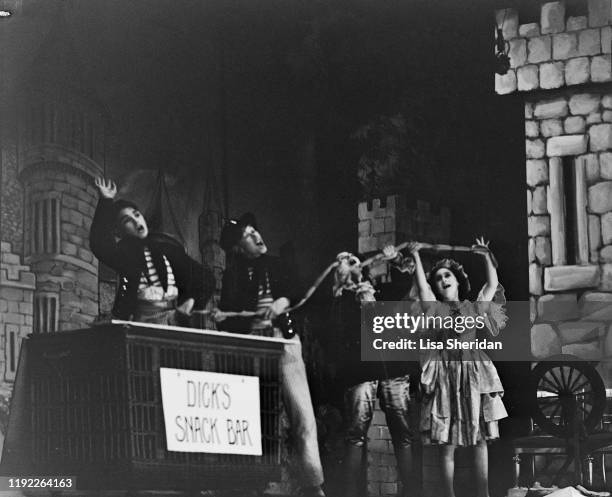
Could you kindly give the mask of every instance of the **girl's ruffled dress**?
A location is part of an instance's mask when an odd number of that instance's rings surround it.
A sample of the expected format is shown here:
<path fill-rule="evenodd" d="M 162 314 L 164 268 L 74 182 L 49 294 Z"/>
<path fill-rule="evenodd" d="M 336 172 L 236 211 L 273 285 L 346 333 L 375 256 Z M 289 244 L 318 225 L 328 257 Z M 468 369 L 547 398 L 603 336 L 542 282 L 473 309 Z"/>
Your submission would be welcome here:
<path fill-rule="evenodd" d="M 481 350 L 427 350 L 422 359 L 422 371 L 421 380 L 424 396 L 421 407 L 420 430 L 424 444 L 450 444 L 458 446 L 468 446 L 499 438 L 498 421 L 508 416 L 502 400 L 503 387 L 495 367 L 485 352 Z M 507 319 L 503 307 L 505 300 L 503 289 L 500 284 L 492 302 L 482 302 L 482 290 L 475 303 L 465 300 L 456 304 L 446 304 L 439 302 L 429 307 L 431 314 L 446 316 L 487 316 L 485 320 L 486 327 L 493 336 L 497 336 Z M 471 341 L 475 339 L 476 331 L 471 329 L 459 334 L 454 330 L 437 330 L 437 338 L 456 338 L 462 341 Z M 430 294 L 426 300 L 436 301 L 435 296 L 429 287 Z"/>

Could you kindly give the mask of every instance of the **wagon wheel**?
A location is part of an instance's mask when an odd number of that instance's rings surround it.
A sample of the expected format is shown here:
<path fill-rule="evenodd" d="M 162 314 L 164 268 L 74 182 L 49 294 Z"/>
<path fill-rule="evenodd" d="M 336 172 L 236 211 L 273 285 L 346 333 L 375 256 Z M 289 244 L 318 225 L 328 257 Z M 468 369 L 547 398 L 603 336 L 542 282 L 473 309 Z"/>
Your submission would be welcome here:
<path fill-rule="evenodd" d="M 574 435 L 574 426 L 580 427 L 581 435 L 585 435 L 593 430 L 601 420 L 605 409 L 606 395 L 604 384 L 600 376 L 591 364 L 579 360 L 575 355 L 556 355 L 547 361 L 539 362 L 532 372 L 529 396 L 532 402 L 532 417 L 541 429 L 548 433 L 560 438 L 571 439 Z"/>

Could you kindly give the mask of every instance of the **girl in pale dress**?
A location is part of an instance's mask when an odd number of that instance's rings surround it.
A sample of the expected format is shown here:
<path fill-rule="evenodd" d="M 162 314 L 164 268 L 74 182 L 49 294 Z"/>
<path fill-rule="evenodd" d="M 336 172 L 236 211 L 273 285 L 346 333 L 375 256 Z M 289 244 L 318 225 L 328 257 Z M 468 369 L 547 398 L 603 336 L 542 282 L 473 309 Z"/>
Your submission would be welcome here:
<path fill-rule="evenodd" d="M 499 437 L 498 420 L 508 416 L 501 399 L 503 389 L 496 369 L 486 354 L 480 350 L 459 350 L 434 350 L 426 353 L 423 360 L 421 382 L 424 395 L 421 410 L 420 430 L 424 444 L 440 445 L 441 465 L 444 489 L 447 497 L 455 497 L 453 484 L 454 474 L 454 453 L 457 446 L 473 446 L 478 497 L 488 497 L 488 457 L 487 442 Z M 487 280 L 474 303 L 466 300 L 470 287 L 467 275 L 460 264 L 450 259 L 442 259 L 435 264 L 427 277 L 419 255 L 420 244 L 413 242 L 407 248 L 414 259 L 416 292 L 426 314 L 431 315 L 484 317 L 486 327 L 495 337 L 505 325 L 506 317 L 502 307 L 505 300 L 494 263 L 487 244 L 483 239 L 477 239 L 473 250 L 484 258 L 487 276 Z M 462 341 L 475 340 L 476 329 L 464 330 L 436 330 L 437 339 L 455 338 Z M 438 304 L 426 304 L 437 300 Z"/>

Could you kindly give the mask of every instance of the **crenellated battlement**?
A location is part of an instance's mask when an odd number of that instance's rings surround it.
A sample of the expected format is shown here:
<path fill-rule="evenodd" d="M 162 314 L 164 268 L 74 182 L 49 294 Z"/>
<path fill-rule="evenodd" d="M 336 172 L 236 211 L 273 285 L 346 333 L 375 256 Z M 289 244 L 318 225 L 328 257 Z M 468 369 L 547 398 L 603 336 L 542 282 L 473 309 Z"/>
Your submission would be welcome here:
<path fill-rule="evenodd" d="M 376 198 L 369 202 L 361 202 L 358 206 L 359 229 L 358 244 L 358 250 L 360 254 L 364 254 L 380 250 L 389 244 L 398 244 L 412 239 L 425 242 L 436 243 L 447 242 L 450 236 L 450 212 L 448 208 L 442 207 L 435 211 L 428 202 L 411 199 L 406 196 L 392 195 L 381 199 Z M 386 266 L 382 265 L 372 269 L 370 276 L 380 278 L 384 281 L 386 277 Z"/>
<path fill-rule="evenodd" d="M 567 16 L 564 2 L 551 2 L 543 4 L 540 11 L 540 22 L 520 24 L 520 15 L 515 9 L 504 9 L 496 11 L 496 24 L 500 26 L 507 44 L 511 67 L 506 75 L 495 75 L 495 89 L 498 94 L 506 94 L 518 91 L 545 90 L 588 83 L 602 83 L 612 81 L 611 55 L 612 49 L 612 9 L 610 0 L 587 0 L 588 16 Z"/>

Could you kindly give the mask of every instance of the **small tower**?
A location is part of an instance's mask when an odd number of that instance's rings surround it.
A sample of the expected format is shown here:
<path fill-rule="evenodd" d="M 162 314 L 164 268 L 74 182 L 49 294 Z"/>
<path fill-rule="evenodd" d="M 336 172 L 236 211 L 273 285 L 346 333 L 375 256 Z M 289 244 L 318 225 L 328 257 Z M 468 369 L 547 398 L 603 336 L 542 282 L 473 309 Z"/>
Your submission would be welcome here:
<path fill-rule="evenodd" d="M 98 262 L 90 252 L 88 235 L 97 200 L 94 178 L 102 173 L 104 160 L 107 121 L 104 109 L 84 83 L 81 74 L 78 57 L 68 33 L 68 28 L 61 13 L 46 38 L 30 68 L 21 76 L 14 108 L 18 129 L 18 172 L 24 194 L 24 241 L 23 250 L 25 261 L 36 275 L 36 289 L 34 297 L 34 332 L 50 332 L 85 327 L 98 316 Z"/>

